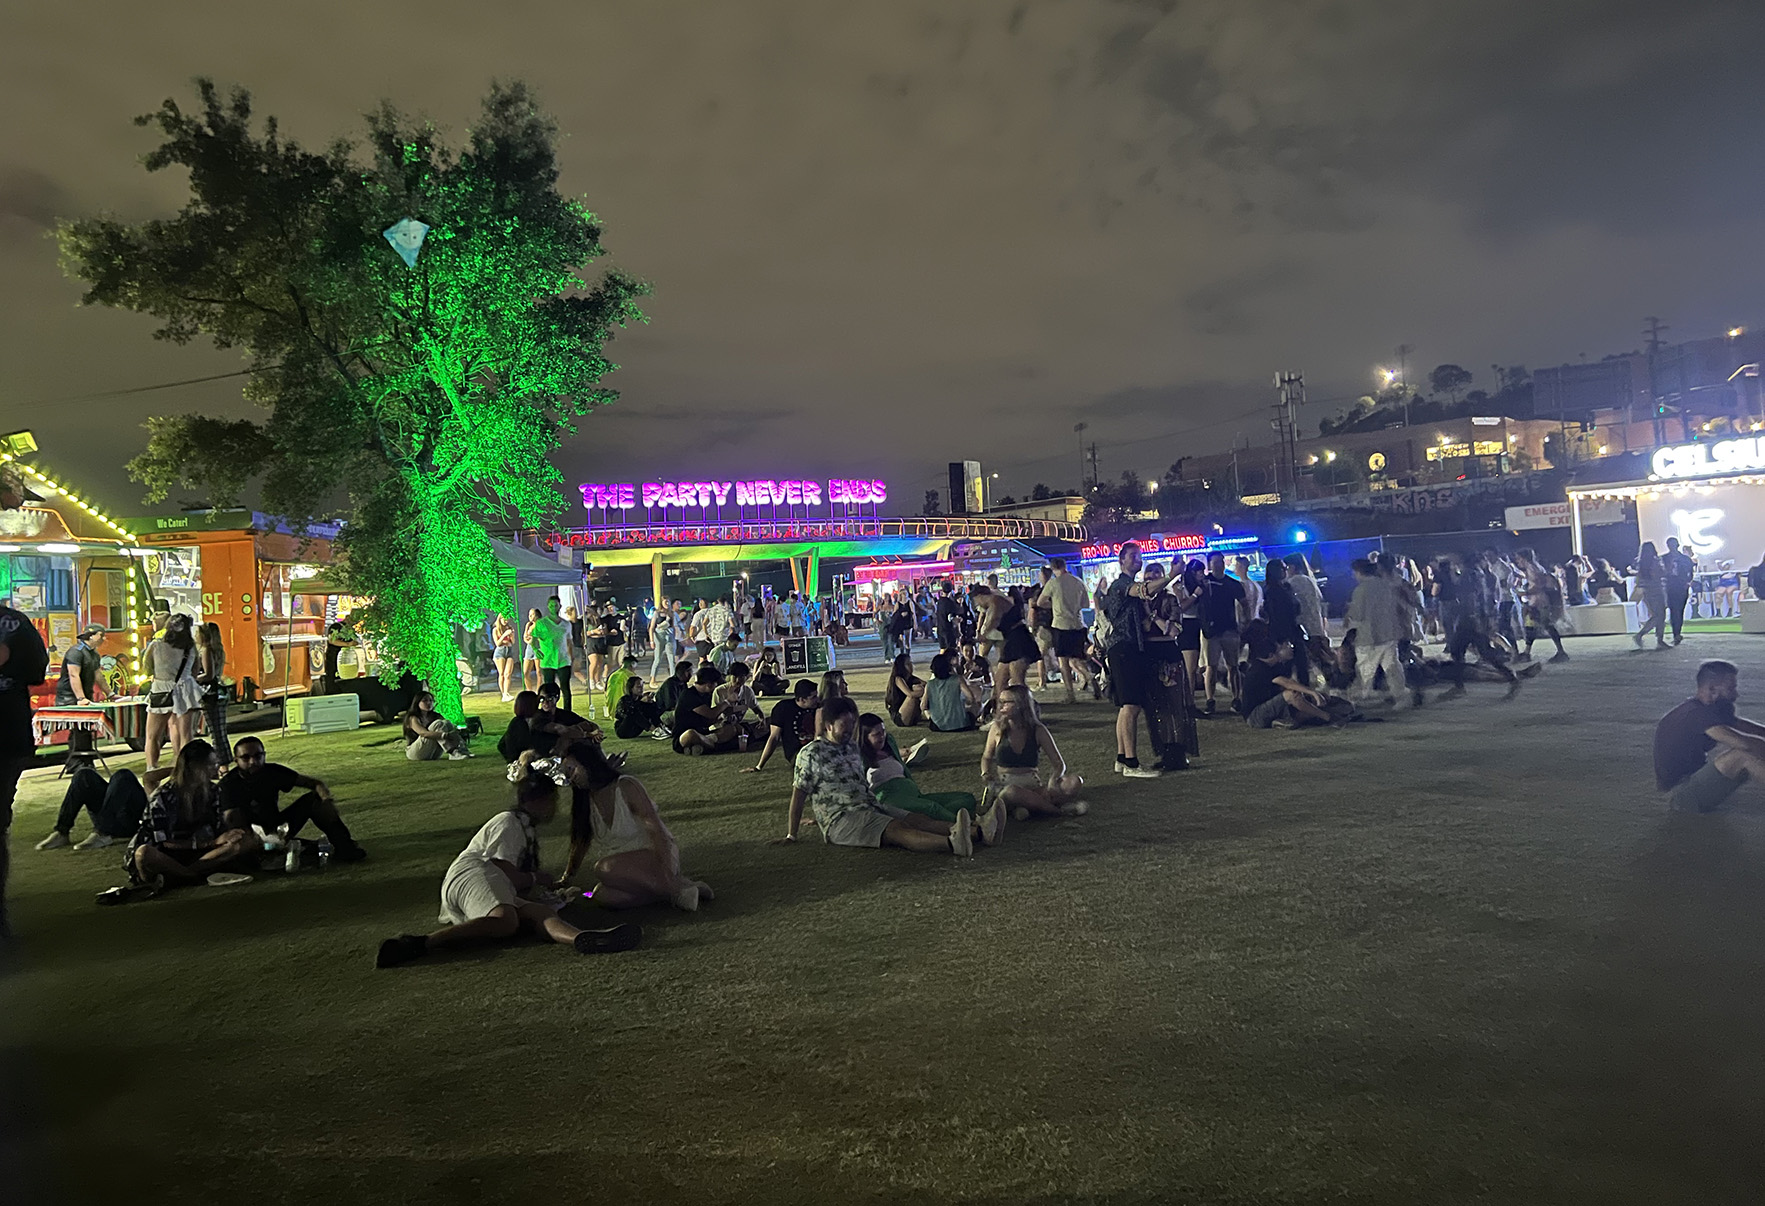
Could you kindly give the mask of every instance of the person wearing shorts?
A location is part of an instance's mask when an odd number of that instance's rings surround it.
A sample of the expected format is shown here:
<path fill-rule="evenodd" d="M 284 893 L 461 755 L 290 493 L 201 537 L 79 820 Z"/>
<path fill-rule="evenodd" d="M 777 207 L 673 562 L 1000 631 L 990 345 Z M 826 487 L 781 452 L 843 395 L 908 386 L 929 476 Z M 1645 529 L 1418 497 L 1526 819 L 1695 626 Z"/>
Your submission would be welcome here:
<path fill-rule="evenodd" d="M 1765 779 L 1765 724 L 1737 716 L 1734 708 L 1738 698 L 1738 669 L 1727 661 L 1706 661 L 1698 668 L 1695 694 L 1666 714 L 1656 725 L 1653 747 L 1657 786 L 1668 794 L 1672 810 L 1702 814 L 1717 811 L 1742 784 L 1754 779 Z"/>
<path fill-rule="evenodd" d="M 440 929 L 428 934 L 404 934 L 383 941 L 377 953 L 376 967 L 387 968 L 408 963 L 441 948 L 477 941 L 506 940 L 526 928 L 584 954 L 629 950 L 641 941 L 641 929 L 631 922 L 600 930 L 582 930 L 563 921 L 554 905 L 532 897 L 553 886 L 555 879 L 541 869 L 537 827 L 557 814 L 557 784 L 546 774 L 531 769 L 532 753 L 523 755 L 515 787 L 516 805 L 485 822 L 449 868 L 441 887 Z"/>
<path fill-rule="evenodd" d="M 821 732 L 797 753 L 786 833 L 780 842 L 796 842 L 805 805 L 809 807 L 827 845 L 873 848 L 889 845 L 917 852 L 950 853 L 971 858 L 976 836 L 972 812 L 960 809 L 954 822 L 946 824 L 925 815 L 881 806 L 869 786 L 857 743 L 858 707 L 848 696 L 825 700 L 821 709 Z"/>
<path fill-rule="evenodd" d="M 1240 632 L 1247 599 L 1245 583 L 1225 573 L 1225 557 L 1217 552 L 1210 555 L 1203 581 L 1202 620 L 1205 695 L 1204 714 L 1214 714 L 1216 686 L 1221 674 L 1225 676 L 1235 705 L 1241 706 L 1242 688 L 1239 665 L 1242 643 Z"/>
<path fill-rule="evenodd" d="M 1141 764 L 1137 757 L 1138 725 L 1147 705 L 1153 667 L 1145 651 L 1146 587 L 1136 581 L 1142 567 L 1140 545 L 1131 541 L 1123 544 L 1118 554 L 1119 573 L 1103 595 L 1103 607 L 1109 623 L 1110 641 L 1105 652 L 1112 701 L 1117 705 L 1115 771 L 1128 777 L 1157 778 L 1162 772 Z"/>

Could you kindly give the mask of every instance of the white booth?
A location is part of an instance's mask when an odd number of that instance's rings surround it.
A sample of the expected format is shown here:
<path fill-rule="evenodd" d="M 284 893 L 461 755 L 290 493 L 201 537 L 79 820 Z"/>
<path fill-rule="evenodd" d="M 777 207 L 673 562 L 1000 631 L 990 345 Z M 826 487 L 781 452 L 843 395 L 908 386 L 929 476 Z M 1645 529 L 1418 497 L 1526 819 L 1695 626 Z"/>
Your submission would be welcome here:
<path fill-rule="evenodd" d="M 1583 552 L 1582 509 L 1592 504 L 1621 499 L 1635 500 L 1640 538 L 1665 553 L 1667 537 L 1674 537 L 1705 566 L 1729 561 L 1744 583 L 1747 568 L 1757 564 L 1765 553 L 1765 437 L 1746 437 L 1663 447 L 1654 451 L 1647 480 L 1572 487 L 1568 492 L 1573 528 L 1574 551 Z M 1636 632 L 1636 604 L 1626 604 L 1626 628 L 1615 627 L 1617 605 L 1574 609 L 1578 631 Z M 1765 601 L 1744 598 L 1740 604 L 1742 632 L 1765 632 Z M 1604 618 L 1590 617 L 1590 621 L 1605 627 L 1583 628 L 1580 613 L 1588 611 L 1612 613 Z"/>

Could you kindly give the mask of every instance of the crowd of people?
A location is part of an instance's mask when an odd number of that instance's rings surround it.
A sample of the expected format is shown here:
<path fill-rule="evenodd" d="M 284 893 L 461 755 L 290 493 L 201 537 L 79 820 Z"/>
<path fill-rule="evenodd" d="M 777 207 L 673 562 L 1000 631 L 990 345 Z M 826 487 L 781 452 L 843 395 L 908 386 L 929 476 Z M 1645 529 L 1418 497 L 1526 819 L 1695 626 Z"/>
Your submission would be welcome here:
<path fill-rule="evenodd" d="M 709 884 L 687 874 L 657 803 L 594 719 L 573 711 L 572 677 L 600 704 L 616 738 L 664 741 L 681 757 L 751 754 L 743 773 L 764 773 L 781 753 L 791 768 L 783 843 L 814 827 L 826 844 L 967 855 L 1004 840 L 1007 824 L 1087 814 L 1083 779 L 1070 771 L 1036 692 L 1073 704 L 1107 695 L 1115 709 L 1115 772 L 1146 779 L 1195 764 L 1203 719 L 1232 715 L 1255 730 L 1348 725 L 1376 700 L 1388 707 L 1463 696 L 1469 682 L 1499 682 L 1510 697 L 1542 667 L 1531 658 L 1537 640 L 1550 640 L 1553 664 L 1569 660 L 1561 639 L 1566 606 L 1623 597 L 1642 601 L 1657 641 L 1677 640 L 1692 566 L 1672 540 L 1664 557 L 1645 543 L 1625 582 L 1606 562 L 1576 558 L 1549 569 L 1530 549 L 1446 555 L 1424 564 L 1378 552 L 1353 562 L 1354 589 L 1333 640 L 1317 575 L 1301 553 L 1266 562 L 1259 582 L 1245 557 L 1147 564 L 1131 542 L 1092 592 L 1055 557 L 1032 586 L 943 582 L 877 616 L 889 663 L 876 712 L 863 710 L 839 669 L 791 683 L 781 673 L 773 637 L 831 630 L 839 617 L 804 597 L 700 600 L 690 611 L 664 600 L 648 622 L 649 676 L 615 609 L 581 618 L 555 598 L 529 615 L 518 660 L 514 626 L 497 618 L 498 676 L 514 712 L 496 747 L 513 785 L 512 803 L 477 832 L 443 877 L 439 930 L 386 939 L 376 963 L 393 967 L 445 947 L 532 930 L 587 954 L 629 949 L 642 939 L 635 924 L 583 929 L 559 913 L 582 898 L 616 910 L 661 903 L 692 912 L 715 897 Z M 150 645 L 149 760 L 142 776 L 81 766 L 71 775 L 54 828 L 37 849 L 68 847 L 82 815 L 93 827 L 77 849 L 122 845 L 129 884 L 101 896 L 109 904 L 259 870 L 311 824 L 328 860 L 365 859 L 323 780 L 268 761 L 258 737 L 227 743 L 223 713 L 207 741 L 190 733 L 226 663 L 216 632 L 167 615 Z M 1676 808 L 1709 812 L 1765 766 L 1765 727 L 1735 716 L 1736 670 L 1725 662 L 1701 667 L 1695 696 L 1661 720 L 1655 747 L 1658 784 Z M 925 792 L 913 778 L 930 742 L 904 738 L 913 729 L 972 734 L 979 791 Z M 468 738 L 420 691 L 403 722 L 408 760 L 469 759 Z M 43 656 L 0 608 L 0 635 L 15 639 L 0 668 L 13 674 L 0 695 L 11 702 Z M 557 814 L 561 790 L 571 791 L 568 859 L 553 872 L 540 867 L 537 831 Z M 92 693 L 84 635 L 65 659 L 58 693 L 79 701 Z M 914 646 L 935 644 L 922 678 Z M 158 766 L 158 744 L 174 749 L 171 768 Z M 1141 762 L 1142 726 L 1154 757 Z"/>

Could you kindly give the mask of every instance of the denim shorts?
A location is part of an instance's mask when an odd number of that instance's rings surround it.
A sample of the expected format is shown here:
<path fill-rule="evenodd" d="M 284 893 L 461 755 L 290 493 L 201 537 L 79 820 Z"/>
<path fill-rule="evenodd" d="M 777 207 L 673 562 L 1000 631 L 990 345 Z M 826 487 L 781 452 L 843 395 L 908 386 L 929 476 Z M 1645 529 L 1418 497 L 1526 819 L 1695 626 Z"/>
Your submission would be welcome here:
<path fill-rule="evenodd" d="M 1716 811 L 1749 777 L 1744 769 L 1738 777 L 1730 778 L 1721 772 L 1713 760 L 1671 789 L 1669 800 L 1671 808 L 1675 811 L 1705 813 Z"/>

